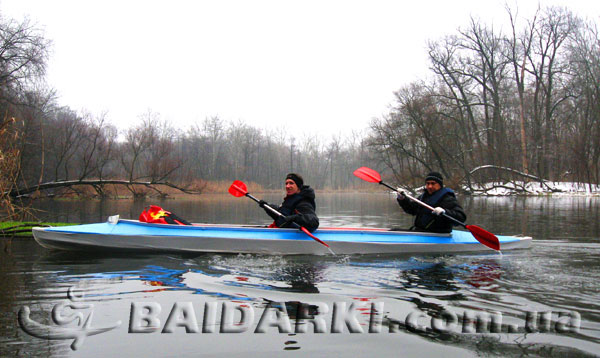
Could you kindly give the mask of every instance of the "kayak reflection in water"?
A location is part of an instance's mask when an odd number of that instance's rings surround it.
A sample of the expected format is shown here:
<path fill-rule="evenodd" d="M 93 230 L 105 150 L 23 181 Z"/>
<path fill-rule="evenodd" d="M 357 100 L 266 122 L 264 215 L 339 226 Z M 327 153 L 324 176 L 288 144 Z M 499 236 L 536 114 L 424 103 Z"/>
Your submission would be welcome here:
<path fill-rule="evenodd" d="M 303 178 L 299 174 L 291 173 L 286 176 L 285 185 L 286 196 L 282 204 L 278 206 L 268 203 L 260 199 L 260 205 L 268 215 L 272 217 L 275 221 L 268 227 L 274 227 L 283 228 L 292 227 L 292 221 L 304 227 L 311 232 L 315 231 L 319 225 L 319 220 L 316 214 L 315 191 L 309 186 L 304 184 Z M 281 213 L 283 217 L 278 216 L 264 206 L 269 206 L 275 209 Z"/>
<path fill-rule="evenodd" d="M 432 211 L 402 195 L 402 190 L 398 190 L 397 200 L 399 204 L 406 213 L 416 216 L 414 224 L 411 230 L 432 232 L 439 233 L 450 233 L 453 226 L 458 224 L 446 218 L 442 214 L 444 213 L 462 222 L 466 221 L 466 215 L 464 211 L 457 201 L 455 193 L 451 189 L 444 187 L 442 174 L 436 172 L 430 172 L 425 179 L 425 191 L 417 198 L 435 209 Z"/>

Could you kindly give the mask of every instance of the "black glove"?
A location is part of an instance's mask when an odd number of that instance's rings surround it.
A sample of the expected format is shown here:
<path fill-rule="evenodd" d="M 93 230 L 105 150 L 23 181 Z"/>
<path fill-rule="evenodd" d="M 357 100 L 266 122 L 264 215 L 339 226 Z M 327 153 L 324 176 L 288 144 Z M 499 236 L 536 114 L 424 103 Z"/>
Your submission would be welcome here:
<path fill-rule="evenodd" d="M 263 200 L 262 200 L 259 201 L 259 206 L 262 208 L 266 207 L 264 206 L 269 204 L 265 201 Z"/>
<path fill-rule="evenodd" d="M 299 215 L 297 215 L 293 214 L 295 215 L 283 216 L 279 217 L 277 221 L 277 226 L 280 227 L 288 227 L 292 226 L 292 224 L 297 217 Z"/>
<path fill-rule="evenodd" d="M 289 223 L 293 222 L 298 216 L 299 215 L 291 215 L 287 216 L 284 216 L 283 219 L 286 224 Z"/>
<path fill-rule="evenodd" d="M 406 198 L 406 196 L 405 196 L 403 191 L 397 191 L 397 201 L 400 202 L 405 200 Z"/>

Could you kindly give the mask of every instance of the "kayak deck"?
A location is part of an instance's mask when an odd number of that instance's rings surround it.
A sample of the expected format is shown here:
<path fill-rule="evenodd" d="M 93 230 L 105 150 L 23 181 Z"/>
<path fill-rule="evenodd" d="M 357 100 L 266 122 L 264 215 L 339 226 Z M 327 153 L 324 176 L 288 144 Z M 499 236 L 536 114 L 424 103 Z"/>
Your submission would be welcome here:
<path fill-rule="evenodd" d="M 79 250 L 101 249 L 120 250 L 243 253 L 274 254 L 312 254 L 321 255 L 329 253 L 328 249 L 297 229 L 270 228 L 255 226 L 196 224 L 189 226 L 144 223 L 132 220 L 119 220 L 115 224 L 110 222 L 61 227 L 37 227 L 32 230 L 38 244 L 48 248 Z M 320 228 L 312 234 L 328 244 L 336 254 L 358 254 L 452 252 L 489 251 L 490 249 L 479 243 L 470 232 L 456 230 L 449 234 L 442 234 L 372 228 Z M 531 237 L 505 236 L 498 236 L 502 250 L 530 247 Z"/>

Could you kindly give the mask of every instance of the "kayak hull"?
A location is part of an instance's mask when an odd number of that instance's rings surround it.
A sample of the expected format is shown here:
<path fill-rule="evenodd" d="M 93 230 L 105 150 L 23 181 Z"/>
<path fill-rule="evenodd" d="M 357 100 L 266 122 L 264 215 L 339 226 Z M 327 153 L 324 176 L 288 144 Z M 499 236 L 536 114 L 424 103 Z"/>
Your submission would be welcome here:
<path fill-rule="evenodd" d="M 267 254 L 276 255 L 323 255 L 331 253 L 325 246 L 317 242 L 301 231 L 294 229 L 277 229 L 254 226 L 196 224 L 192 226 L 153 224 L 130 220 L 119 220 L 115 223 L 103 223 L 61 227 L 33 227 L 34 238 L 41 246 L 52 249 L 97 251 L 102 250 L 111 250 L 202 253 L 202 252 Z M 456 230 L 449 234 L 424 233 L 407 231 L 393 231 L 386 229 L 360 228 L 322 228 L 312 234 L 328 244 L 336 254 L 383 254 L 468 252 L 487 251 L 491 250 L 478 242 L 470 232 Z M 531 244 L 531 237 L 507 236 L 498 236 L 502 250 L 528 248 Z"/>

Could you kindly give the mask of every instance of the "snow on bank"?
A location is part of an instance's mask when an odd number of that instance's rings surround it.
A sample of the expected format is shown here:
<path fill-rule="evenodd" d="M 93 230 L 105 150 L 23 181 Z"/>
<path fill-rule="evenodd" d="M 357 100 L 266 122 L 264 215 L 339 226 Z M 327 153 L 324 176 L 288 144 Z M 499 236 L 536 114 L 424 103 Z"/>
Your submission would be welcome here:
<path fill-rule="evenodd" d="M 517 181 L 501 183 L 497 182 L 493 183 L 487 183 L 482 186 L 474 185 L 471 190 L 466 187 L 462 189 L 475 195 L 504 196 L 513 195 L 578 195 L 587 196 L 600 195 L 600 185 L 592 184 L 586 184 L 571 182 L 556 182 L 544 181 L 543 183 L 537 182 L 521 182 Z"/>

